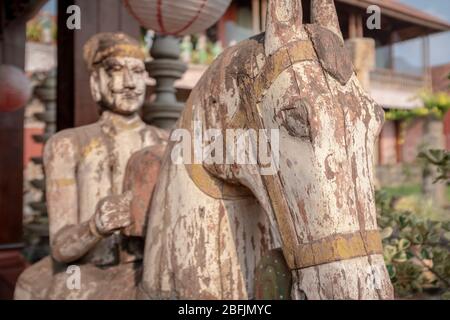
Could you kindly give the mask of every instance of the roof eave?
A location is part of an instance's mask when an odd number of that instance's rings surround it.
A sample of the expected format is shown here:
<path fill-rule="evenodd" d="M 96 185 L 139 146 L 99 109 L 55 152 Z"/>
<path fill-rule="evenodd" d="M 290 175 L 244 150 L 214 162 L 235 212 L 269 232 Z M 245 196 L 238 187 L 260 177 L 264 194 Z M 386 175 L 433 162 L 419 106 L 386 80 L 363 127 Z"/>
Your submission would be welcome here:
<path fill-rule="evenodd" d="M 450 31 L 450 24 L 437 18 L 433 21 L 425 19 L 420 18 L 404 12 L 400 12 L 391 8 L 384 6 L 382 2 L 375 0 L 368 1 L 366 0 L 339 0 L 337 1 L 365 9 L 366 9 L 368 5 L 375 4 L 379 4 L 382 9 L 382 14 L 391 17 L 425 27 L 429 28 L 432 33 Z"/>

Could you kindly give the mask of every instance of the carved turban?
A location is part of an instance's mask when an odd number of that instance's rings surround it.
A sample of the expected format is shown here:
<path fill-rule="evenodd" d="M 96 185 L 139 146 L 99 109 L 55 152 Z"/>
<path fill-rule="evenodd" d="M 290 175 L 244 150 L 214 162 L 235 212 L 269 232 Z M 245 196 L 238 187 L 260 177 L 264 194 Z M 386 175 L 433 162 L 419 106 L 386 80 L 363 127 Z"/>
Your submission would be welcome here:
<path fill-rule="evenodd" d="M 145 55 L 139 44 L 139 42 L 133 38 L 123 33 L 100 33 L 91 37 L 84 46 L 84 60 L 89 70 L 92 71 L 95 65 L 102 62 L 105 59 L 111 57 L 131 57 L 143 60 L 145 59 Z"/>

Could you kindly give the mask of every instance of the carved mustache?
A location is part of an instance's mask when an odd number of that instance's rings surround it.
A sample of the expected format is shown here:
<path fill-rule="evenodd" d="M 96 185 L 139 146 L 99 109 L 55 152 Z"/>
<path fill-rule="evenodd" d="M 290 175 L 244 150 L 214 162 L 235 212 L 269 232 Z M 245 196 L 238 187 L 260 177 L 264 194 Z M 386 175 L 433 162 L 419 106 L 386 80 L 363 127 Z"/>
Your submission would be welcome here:
<path fill-rule="evenodd" d="M 112 93 L 116 95 L 117 94 L 123 95 L 127 98 L 135 98 L 141 96 L 144 92 L 143 90 L 129 89 L 120 89 L 116 90 L 112 90 Z"/>

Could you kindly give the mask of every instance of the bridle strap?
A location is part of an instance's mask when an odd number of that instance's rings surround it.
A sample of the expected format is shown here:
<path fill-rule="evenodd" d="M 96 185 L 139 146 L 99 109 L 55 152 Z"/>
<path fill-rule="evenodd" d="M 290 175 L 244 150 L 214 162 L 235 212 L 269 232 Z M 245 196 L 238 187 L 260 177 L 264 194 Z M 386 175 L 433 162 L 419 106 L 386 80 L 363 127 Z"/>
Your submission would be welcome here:
<path fill-rule="evenodd" d="M 261 71 L 255 79 L 254 93 L 254 97 L 258 97 L 256 101 L 260 101 L 265 94 L 265 92 L 278 77 L 285 70 L 297 63 L 305 61 L 318 61 L 312 42 L 309 40 L 300 40 L 288 44 L 277 51 L 267 58 L 265 63 Z"/>
<path fill-rule="evenodd" d="M 378 230 L 366 230 L 352 233 L 338 234 L 309 243 L 297 245 L 294 251 L 295 260 L 293 269 L 299 269 L 344 260 L 376 254 L 381 254 L 383 251 L 380 234 L 379 234 Z"/>
<path fill-rule="evenodd" d="M 258 104 L 260 104 L 266 92 L 282 72 L 293 66 L 293 64 L 304 61 L 311 61 L 318 60 L 311 40 L 300 40 L 288 44 L 266 58 L 266 61 L 261 71 L 254 80 L 254 90 L 250 94 L 253 98 L 250 103 L 252 111 L 247 113 L 248 122 L 249 126 L 256 130 L 263 127 L 262 115 L 260 114 Z M 273 212 L 274 212 L 282 242 L 282 248 L 287 264 L 290 269 L 296 269 L 296 261 L 298 257 L 296 256 L 297 236 L 290 210 L 282 191 L 282 187 L 279 175 L 265 175 L 261 176 L 269 195 Z"/>
<path fill-rule="evenodd" d="M 191 164 L 185 164 L 186 171 L 193 182 L 203 193 L 215 199 L 233 200 L 251 197 L 253 196 L 252 192 L 248 189 L 246 187 L 228 183 L 224 180 L 218 178 L 210 173 L 200 164 L 193 163 Z M 189 98 L 184 110 L 182 118 L 180 122 L 180 127 L 189 131 L 193 138 L 193 130 L 192 126 L 193 120 L 193 105 Z"/>

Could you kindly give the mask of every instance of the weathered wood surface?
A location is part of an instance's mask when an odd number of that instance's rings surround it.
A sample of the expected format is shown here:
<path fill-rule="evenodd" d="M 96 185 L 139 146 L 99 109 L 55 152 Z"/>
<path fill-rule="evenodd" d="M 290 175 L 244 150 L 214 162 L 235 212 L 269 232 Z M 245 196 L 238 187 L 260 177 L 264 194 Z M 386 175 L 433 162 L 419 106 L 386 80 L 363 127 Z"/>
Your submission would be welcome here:
<path fill-rule="evenodd" d="M 281 248 L 292 276 L 291 298 L 296 299 L 388 299 L 393 297 L 392 287 L 381 254 L 381 244 L 377 230 L 373 183 L 373 152 L 375 140 L 383 122 L 383 112 L 360 86 L 343 44 L 333 0 L 312 0 L 312 25 L 302 25 L 301 2 L 293 0 L 273 0 L 269 3 L 266 33 L 240 43 L 226 50 L 212 65 L 194 89 L 188 101 L 179 127 L 193 131 L 193 121 L 202 121 L 204 129 L 252 128 L 280 129 L 280 170 L 274 175 L 261 175 L 260 165 L 222 165 L 218 164 L 176 165 L 169 156 L 176 144 L 170 146 L 163 163 L 149 213 L 142 288 L 149 298 L 222 299 L 255 298 L 255 267 L 270 249 Z M 230 192 L 234 185 L 244 187 L 252 192 Z"/>
<path fill-rule="evenodd" d="M 145 148 L 133 154 L 130 158 L 127 164 L 124 180 L 124 190 L 131 191 L 132 199 L 130 205 L 130 218 L 131 222 L 129 227 L 125 228 L 123 233 L 127 236 L 133 236 L 144 237 L 147 224 L 147 214 L 148 208 L 158 177 L 162 159 L 165 149 L 165 144 L 160 144 Z"/>

